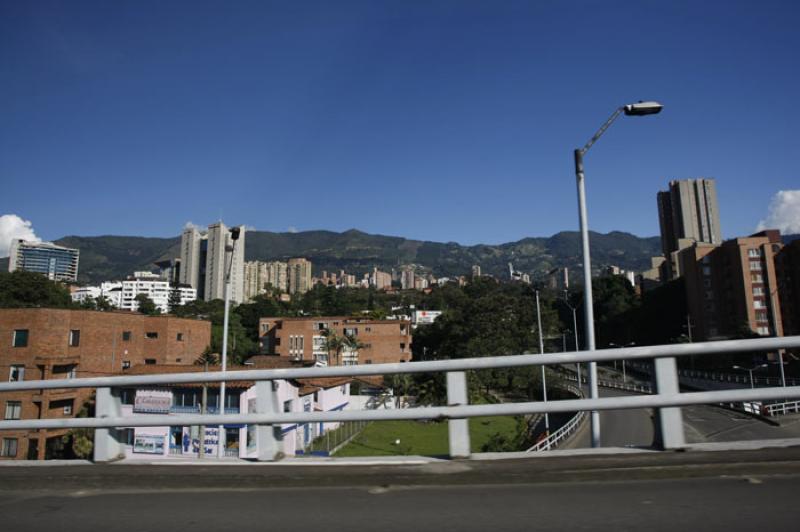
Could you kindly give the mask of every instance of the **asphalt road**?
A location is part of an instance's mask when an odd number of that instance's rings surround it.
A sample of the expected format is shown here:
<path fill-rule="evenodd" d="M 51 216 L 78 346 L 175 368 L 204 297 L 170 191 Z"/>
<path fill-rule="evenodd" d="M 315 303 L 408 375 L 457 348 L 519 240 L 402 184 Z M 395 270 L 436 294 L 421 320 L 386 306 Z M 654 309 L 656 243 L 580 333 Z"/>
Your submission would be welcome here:
<path fill-rule="evenodd" d="M 800 416 L 784 416 L 777 419 L 778 425 L 774 425 L 753 416 L 711 405 L 694 405 L 682 408 L 686 443 L 693 443 L 747 441 L 792 438 L 800 438 Z M 601 431 L 601 447 L 647 447 L 652 445 L 654 434 L 651 409 L 600 411 Z M 561 449 L 589 448 L 591 442 L 589 425 L 588 420 L 573 437 L 559 447 Z M 600 388 L 600 397 L 630 396 L 635 394 L 618 390 Z"/>
<path fill-rule="evenodd" d="M 633 409 L 629 410 L 600 411 L 601 447 L 623 447 L 627 446 L 642 447 L 648 447 L 653 444 L 654 434 L 652 418 L 652 413 L 650 409 Z M 591 447 L 590 423 L 587 417 L 579 431 L 571 438 L 559 447 L 559 449 L 568 449 L 587 448 Z M 623 391 L 600 388 L 600 397 L 612 397 L 637 395 Z M 588 388 L 584 391 L 588 396 Z"/>
<path fill-rule="evenodd" d="M 173 530 L 200 532 L 216 530 L 378 530 L 382 531 L 589 530 L 609 531 L 640 530 L 796 530 L 799 516 L 795 501 L 800 482 L 800 448 L 752 451 L 689 453 L 644 453 L 621 456 L 542 457 L 515 460 L 438 462 L 418 465 L 372 466 L 282 466 L 278 465 L 158 466 L 117 465 L 48 467 L 0 467 L 0 511 L 4 530 L 19 532 L 53 530 L 58 532 L 104 530 L 139 532 Z"/>
<path fill-rule="evenodd" d="M 752 416 L 743 413 L 712 406 L 696 405 L 682 408 L 685 432 L 687 443 L 745 441 L 800 437 L 800 416 L 785 416 L 775 419 L 781 424 L 776 426 Z"/>

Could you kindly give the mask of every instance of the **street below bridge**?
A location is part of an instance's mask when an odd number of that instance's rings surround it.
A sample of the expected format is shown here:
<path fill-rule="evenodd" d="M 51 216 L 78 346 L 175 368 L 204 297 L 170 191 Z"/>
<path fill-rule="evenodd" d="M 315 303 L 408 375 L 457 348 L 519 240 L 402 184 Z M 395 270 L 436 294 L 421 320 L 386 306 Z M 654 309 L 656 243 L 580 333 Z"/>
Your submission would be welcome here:
<path fill-rule="evenodd" d="M 789 415 L 776 418 L 770 422 L 755 416 L 714 405 L 691 405 L 682 408 L 685 436 L 687 444 L 698 443 L 800 438 L 800 415 Z M 654 439 L 654 427 L 651 409 L 607 410 L 600 412 L 601 440 L 601 447 L 651 447 Z M 592 445 L 588 416 L 581 428 L 561 445 L 558 449 L 573 449 L 588 448 Z M 600 397 L 619 397 L 639 395 L 635 393 L 615 389 L 599 388 Z M 588 396 L 588 388 L 584 386 L 584 393 Z"/>
<path fill-rule="evenodd" d="M 629 454 L 571 456 L 554 452 L 519 459 L 450 461 L 407 458 L 402 462 L 380 465 L 331 460 L 321 465 L 238 464 L 234 462 L 205 465 L 134 465 L 0 466 L 0 509 L 3 513 L 3 529 L 18 532 L 46 530 L 70 531 L 107 530 L 130 532 L 185 530 L 196 532 L 223 530 L 379 530 L 383 531 L 588 530 L 711 530 L 730 531 L 768 528 L 775 531 L 796 530 L 798 514 L 794 497 L 800 485 L 800 447 L 763 450 L 667 453 L 629 451 Z"/>

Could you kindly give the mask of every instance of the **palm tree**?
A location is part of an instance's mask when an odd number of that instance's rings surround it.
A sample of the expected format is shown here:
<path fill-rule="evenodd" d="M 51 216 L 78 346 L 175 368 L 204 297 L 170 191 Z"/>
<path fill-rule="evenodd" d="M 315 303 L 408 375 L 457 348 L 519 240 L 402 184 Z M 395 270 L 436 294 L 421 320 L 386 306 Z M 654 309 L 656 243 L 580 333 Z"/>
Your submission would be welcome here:
<path fill-rule="evenodd" d="M 351 334 L 347 335 L 343 338 L 343 347 L 346 347 L 355 354 L 357 360 L 358 350 L 367 346 L 367 345 L 359 340 L 357 336 Z"/>
<path fill-rule="evenodd" d="M 335 358 L 338 366 L 338 360 L 341 352 L 345 345 L 345 338 L 341 337 L 334 331 L 330 329 L 326 329 L 321 333 L 325 340 L 325 347 L 328 354 L 329 360 L 332 360 L 331 353 L 335 353 Z"/>

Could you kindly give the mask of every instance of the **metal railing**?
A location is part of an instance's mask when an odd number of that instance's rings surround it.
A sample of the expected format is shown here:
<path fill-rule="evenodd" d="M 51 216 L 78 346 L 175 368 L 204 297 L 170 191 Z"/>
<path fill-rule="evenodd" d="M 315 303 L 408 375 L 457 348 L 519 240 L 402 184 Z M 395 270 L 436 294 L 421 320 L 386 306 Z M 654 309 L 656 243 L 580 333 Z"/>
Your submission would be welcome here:
<path fill-rule="evenodd" d="M 545 438 L 529 448 L 524 452 L 537 452 L 554 449 L 557 445 L 563 441 L 578 429 L 585 417 L 585 411 L 579 411 L 564 425 Z M 567 389 L 578 397 L 583 397 L 583 393 L 579 387 L 568 385 Z M 577 382 L 577 377 L 574 378 Z"/>
<path fill-rule="evenodd" d="M 0 421 L 0 430 L 95 428 L 95 461 L 105 461 L 117 458 L 121 447 L 114 428 L 148 426 L 244 424 L 254 425 L 259 443 L 258 460 L 271 460 L 280 455 L 273 426 L 290 423 L 311 423 L 329 421 L 421 420 L 447 420 L 451 457 L 469 457 L 470 451 L 467 419 L 471 417 L 644 408 L 658 408 L 663 448 L 678 448 L 685 445 L 680 406 L 712 403 L 800 398 L 800 386 L 691 392 L 680 393 L 675 357 L 693 355 L 764 351 L 800 347 L 800 336 L 789 337 L 636 347 L 537 355 L 532 354 L 405 363 L 326 367 L 130 376 L 11 382 L 0 383 L 0 392 L 30 390 L 78 388 L 96 388 L 96 418 L 29 419 Z M 656 393 L 651 395 L 559 400 L 555 401 L 469 405 L 466 371 L 495 368 L 570 364 L 593 361 L 624 360 L 654 359 Z M 284 379 L 427 373 L 446 372 L 448 406 L 394 410 L 299 412 L 282 412 L 277 400 L 276 389 L 269 381 Z M 219 415 L 172 415 L 123 416 L 120 412 L 119 399 L 111 392 L 115 388 L 223 381 L 255 381 L 255 412 Z"/>
<path fill-rule="evenodd" d="M 785 415 L 792 413 L 800 413 L 800 401 L 792 401 L 786 402 L 769 404 L 764 406 L 764 413 L 769 416 Z"/>
<path fill-rule="evenodd" d="M 580 411 L 567 422 L 566 424 L 546 438 L 538 442 L 534 445 L 526 450 L 525 452 L 537 452 L 554 449 L 556 446 L 576 431 L 584 419 L 586 412 L 584 411 Z"/>

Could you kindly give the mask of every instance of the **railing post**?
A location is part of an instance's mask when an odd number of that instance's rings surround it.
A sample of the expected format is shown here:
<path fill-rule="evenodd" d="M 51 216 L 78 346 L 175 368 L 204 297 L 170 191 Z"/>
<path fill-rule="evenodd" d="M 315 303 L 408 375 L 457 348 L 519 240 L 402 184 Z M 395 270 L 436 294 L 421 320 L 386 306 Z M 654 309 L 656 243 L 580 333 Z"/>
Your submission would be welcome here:
<path fill-rule="evenodd" d="M 123 459 L 125 455 L 122 443 L 119 440 L 119 432 L 117 428 L 96 428 L 94 432 L 93 461 L 98 462 L 107 462 L 119 459 Z M 111 388 L 107 387 L 96 388 L 96 396 L 95 417 L 99 419 L 113 417 L 121 417 L 121 403 L 118 397 L 113 394 Z"/>
<path fill-rule="evenodd" d="M 469 458 L 470 454 L 470 441 L 468 419 L 448 419 L 449 448 L 449 453 L 451 458 Z M 448 406 L 460 406 L 468 404 L 468 393 L 466 372 L 462 371 L 453 371 L 446 374 Z"/>
<path fill-rule="evenodd" d="M 656 410 L 656 421 L 657 445 L 664 449 L 677 449 L 685 446 L 685 440 L 681 409 L 677 407 L 663 407 Z M 679 383 L 677 375 L 675 358 L 671 357 L 655 358 L 656 394 L 667 396 L 680 394 Z"/>
<path fill-rule="evenodd" d="M 261 461 L 273 461 L 277 460 L 281 457 L 282 449 L 282 439 L 280 426 L 266 425 L 256 425 L 256 431 L 257 453 L 256 460 Z M 257 381 L 255 385 L 256 397 L 255 413 L 279 413 L 280 407 L 277 392 L 273 387 L 273 381 Z"/>

